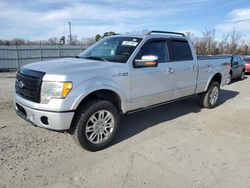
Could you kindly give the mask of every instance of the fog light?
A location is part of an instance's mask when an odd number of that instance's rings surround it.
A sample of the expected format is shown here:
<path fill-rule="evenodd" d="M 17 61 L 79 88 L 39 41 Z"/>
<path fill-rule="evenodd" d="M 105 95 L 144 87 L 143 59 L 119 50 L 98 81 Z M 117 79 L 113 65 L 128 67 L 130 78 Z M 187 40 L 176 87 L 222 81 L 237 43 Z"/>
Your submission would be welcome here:
<path fill-rule="evenodd" d="M 49 125 L 48 118 L 45 116 L 43 116 L 40 118 L 42 123 L 45 125 Z"/>

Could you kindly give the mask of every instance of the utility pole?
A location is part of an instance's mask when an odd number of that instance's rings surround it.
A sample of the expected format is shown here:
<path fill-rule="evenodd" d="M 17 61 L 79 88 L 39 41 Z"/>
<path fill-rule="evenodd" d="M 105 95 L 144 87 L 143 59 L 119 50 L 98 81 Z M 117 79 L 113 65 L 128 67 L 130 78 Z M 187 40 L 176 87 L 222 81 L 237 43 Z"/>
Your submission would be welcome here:
<path fill-rule="evenodd" d="M 67 22 L 69 25 L 69 40 L 70 46 L 72 41 L 71 28 L 71 22 Z"/>

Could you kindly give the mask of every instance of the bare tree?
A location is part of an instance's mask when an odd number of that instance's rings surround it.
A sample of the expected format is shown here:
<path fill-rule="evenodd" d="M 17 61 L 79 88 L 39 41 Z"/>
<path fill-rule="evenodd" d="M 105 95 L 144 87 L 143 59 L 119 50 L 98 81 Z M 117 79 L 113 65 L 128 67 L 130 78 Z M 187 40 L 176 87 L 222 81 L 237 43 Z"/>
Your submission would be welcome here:
<path fill-rule="evenodd" d="M 203 55 L 226 54 L 233 54 L 235 53 L 245 55 L 250 55 L 250 40 L 247 41 L 241 40 L 241 35 L 234 29 L 230 32 L 223 34 L 220 41 L 216 41 L 215 36 L 215 29 L 211 29 L 205 28 L 202 32 L 202 37 L 195 36 L 195 34 L 191 32 L 187 32 L 186 34 L 193 44 L 197 54 L 199 55 Z M 10 40 L 0 40 L 0 45 L 31 45 L 46 44 L 53 45 L 64 44 L 63 39 L 65 40 L 65 38 L 60 39 L 56 37 L 52 37 L 47 40 L 37 41 L 33 41 L 17 38 Z M 76 35 L 72 35 L 72 45 L 79 45 L 79 44 L 88 46 L 94 44 L 98 40 L 103 37 L 117 34 L 111 31 L 109 32 L 105 32 L 102 37 L 100 34 L 90 38 L 84 38 L 80 41 Z M 69 43 L 69 39 L 67 42 Z"/>
<path fill-rule="evenodd" d="M 230 43 L 228 44 L 230 44 L 229 49 L 230 47 L 230 53 L 232 54 L 236 53 L 237 48 L 237 44 L 238 44 L 241 38 L 241 35 L 233 28 L 234 29 L 230 32 L 229 33 L 229 39 Z"/>
<path fill-rule="evenodd" d="M 200 53 L 198 52 L 199 50 L 198 44 L 199 42 L 199 38 L 195 36 L 195 34 L 191 32 L 186 32 L 186 36 L 190 39 L 196 50 L 196 53 Z"/>
<path fill-rule="evenodd" d="M 188 31 L 187 33 L 186 31 L 186 36 L 193 42 L 195 41 L 193 41 L 195 37 L 195 33 L 194 35 L 193 33 Z"/>
<path fill-rule="evenodd" d="M 77 35 L 73 35 L 71 41 L 71 45 L 79 45 L 80 43 L 80 41 L 76 38 L 78 38 Z"/>
<path fill-rule="evenodd" d="M 24 45 L 25 44 L 25 40 L 24 39 L 16 38 L 12 40 L 11 39 L 11 43 L 10 41 L 11 45 L 17 45 L 15 46 Z"/>
<path fill-rule="evenodd" d="M 95 38 L 84 38 L 82 41 L 82 45 L 85 46 L 89 46 L 95 43 L 96 42 Z"/>
<path fill-rule="evenodd" d="M 215 53 L 216 46 L 215 35 L 215 29 L 211 29 L 205 28 L 202 33 L 203 35 L 203 44 L 205 47 L 205 54 L 207 55 L 211 55 Z"/>
<path fill-rule="evenodd" d="M 49 38 L 47 42 L 48 42 L 48 44 L 54 45 L 59 44 L 59 39 L 56 37 L 52 37 L 54 38 Z"/>
<path fill-rule="evenodd" d="M 228 51 L 229 47 L 229 35 L 230 34 L 226 33 L 222 35 L 222 38 L 220 42 L 218 43 L 219 53 L 222 54 L 231 53 Z"/>

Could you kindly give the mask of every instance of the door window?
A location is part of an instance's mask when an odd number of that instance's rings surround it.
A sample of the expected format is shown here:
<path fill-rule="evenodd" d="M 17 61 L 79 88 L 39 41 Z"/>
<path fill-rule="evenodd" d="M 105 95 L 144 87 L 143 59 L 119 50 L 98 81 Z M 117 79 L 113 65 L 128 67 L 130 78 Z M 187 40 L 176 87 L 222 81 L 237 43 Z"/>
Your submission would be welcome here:
<path fill-rule="evenodd" d="M 238 65 L 239 61 L 238 63 L 238 59 L 237 56 L 234 56 L 233 59 L 233 63 L 232 61 L 233 65 Z"/>
<path fill-rule="evenodd" d="M 158 41 L 151 41 L 146 43 L 142 48 L 138 55 L 138 59 L 140 59 L 145 55 L 153 55 L 158 57 L 158 63 L 161 63 L 169 61 L 169 55 L 167 47 L 166 41 L 162 40 Z"/>
<path fill-rule="evenodd" d="M 193 58 L 191 50 L 189 45 L 187 41 L 186 40 L 182 40 L 176 39 L 177 40 L 172 40 L 168 41 L 169 48 L 170 54 L 170 60 L 173 61 L 184 61 L 193 60 Z"/>
<path fill-rule="evenodd" d="M 239 57 L 238 55 L 238 60 L 239 64 L 243 64 L 243 60 L 240 55 Z"/>

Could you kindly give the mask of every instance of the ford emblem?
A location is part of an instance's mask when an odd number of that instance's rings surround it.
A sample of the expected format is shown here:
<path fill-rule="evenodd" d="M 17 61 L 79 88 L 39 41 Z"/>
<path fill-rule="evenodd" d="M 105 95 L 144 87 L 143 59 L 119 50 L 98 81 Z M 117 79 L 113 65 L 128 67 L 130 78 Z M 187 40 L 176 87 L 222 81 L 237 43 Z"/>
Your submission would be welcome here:
<path fill-rule="evenodd" d="M 21 81 L 20 80 L 18 84 L 19 88 L 23 88 L 24 87 L 24 83 Z"/>

